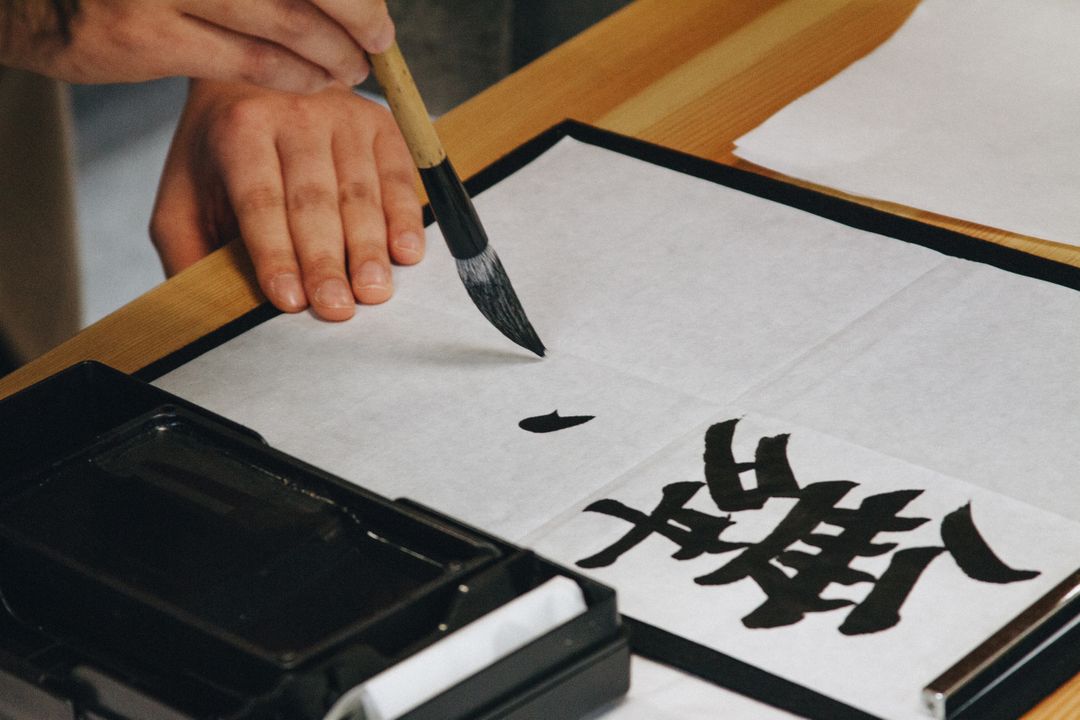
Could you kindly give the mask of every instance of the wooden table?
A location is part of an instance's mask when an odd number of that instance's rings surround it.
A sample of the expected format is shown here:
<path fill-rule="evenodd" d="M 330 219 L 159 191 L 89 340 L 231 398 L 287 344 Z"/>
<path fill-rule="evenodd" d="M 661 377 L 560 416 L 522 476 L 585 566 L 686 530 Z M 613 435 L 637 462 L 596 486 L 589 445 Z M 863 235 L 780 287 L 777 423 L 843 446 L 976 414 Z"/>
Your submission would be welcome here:
<path fill-rule="evenodd" d="M 798 96 L 815 87 L 881 43 L 904 22 L 919 0 L 639 0 L 630 6 L 442 117 L 436 126 L 459 172 L 466 178 L 547 127 L 569 117 L 700 156 L 774 175 L 732 156 L 733 141 Z M 263 301 L 242 248 L 235 242 L 91 326 L 76 337 L 0 381 L 0 398 L 79 360 L 96 358 L 124 371 L 134 371 L 234 319 Z M 892 204 L 860 200 L 869 204 L 1080 267 L 1080 248 L 1025 237 Z M 1028 719 L 1080 718 L 1080 679 L 1076 678 L 1028 714 Z"/>

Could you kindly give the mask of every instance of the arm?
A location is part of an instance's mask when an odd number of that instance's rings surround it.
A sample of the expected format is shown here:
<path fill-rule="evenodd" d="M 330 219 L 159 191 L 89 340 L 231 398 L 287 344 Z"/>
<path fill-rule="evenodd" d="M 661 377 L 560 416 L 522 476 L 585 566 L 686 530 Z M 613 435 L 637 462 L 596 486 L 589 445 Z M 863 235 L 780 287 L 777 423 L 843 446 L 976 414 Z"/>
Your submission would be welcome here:
<path fill-rule="evenodd" d="M 395 30 L 382 0 L 123 0 L 0 0 L 0 64 L 17 67 L 71 82 L 133 82 L 173 75 L 248 82 L 283 90 L 311 93 L 337 82 L 351 86 L 365 79 L 369 68 L 363 51 L 380 52 L 391 45 Z"/>

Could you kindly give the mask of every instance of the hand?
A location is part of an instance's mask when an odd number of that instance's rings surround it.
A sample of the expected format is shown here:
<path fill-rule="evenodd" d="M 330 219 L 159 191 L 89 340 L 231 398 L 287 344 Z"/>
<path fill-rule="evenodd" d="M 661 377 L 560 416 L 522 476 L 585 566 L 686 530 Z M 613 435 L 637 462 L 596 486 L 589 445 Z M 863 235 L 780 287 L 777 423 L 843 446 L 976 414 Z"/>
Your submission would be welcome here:
<path fill-rule="evenodd" d="M 18 67 L 74 83 L 133 82 L 168 76 L 183 76 L 248 82 L 276 89 L 307 93 L 327 87 L 333 81 L 352 86 L 364 80 L 369 70 L 364 51 L 376 53 L 386 50 L 393 41 L 394 29 L 383 0 L 78 0 L 78 10 L 70 22 L 70 41 L 66 41 L 51 0 L 28 0 L 16 4 L 0 3 L 0 64 Z"/>
<path fill-rule="evenodd" d="M 284 312 L 297 312 L 310 304 L 318 316 L 328 320 L 346 320 L 354 314 L 355 302 L 381 303 L 392 294 L 390 259 L 402 264 L 414 264 L 423 257 L 423 225 L 411 157 L 389 111 L 339 85 L 306 97 L 248 86 L 195 80 L 165 165 L 151 224 L 151 235 L 167 274 L 175 274 L 239 233 L 253 261 L 260 286 L 273 304 Z"/>

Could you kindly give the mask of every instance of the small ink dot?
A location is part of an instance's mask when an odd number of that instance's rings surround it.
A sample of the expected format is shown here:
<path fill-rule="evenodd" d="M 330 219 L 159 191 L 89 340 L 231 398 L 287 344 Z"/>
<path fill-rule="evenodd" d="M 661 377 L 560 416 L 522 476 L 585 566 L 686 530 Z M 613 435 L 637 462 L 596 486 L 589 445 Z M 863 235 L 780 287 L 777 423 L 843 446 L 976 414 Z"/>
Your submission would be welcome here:
<path fill-rule="evenodd" d="M 591 415 L 579 416 L 560 416 L 557 409 L 550 414 L 531 417 L 522 420 L 517 424 L 524 430 L 535 433 L 547 433 L 561 430 L 583 424 L 595 418 Z"/>

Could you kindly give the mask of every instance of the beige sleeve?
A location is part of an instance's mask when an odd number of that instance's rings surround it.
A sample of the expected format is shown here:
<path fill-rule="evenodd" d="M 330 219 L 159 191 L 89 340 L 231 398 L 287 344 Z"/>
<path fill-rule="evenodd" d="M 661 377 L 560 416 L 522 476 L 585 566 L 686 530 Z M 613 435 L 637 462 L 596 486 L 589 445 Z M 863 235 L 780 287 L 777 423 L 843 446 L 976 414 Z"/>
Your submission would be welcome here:
<path fill-rule="evenodd" d="M 24 360 L 31 359 L 73 335 L 78 330 L 80 315 L 71 160 L 71 132 L 68 94 L 57 82 L 31 73 L 0 67 L 0 329 L 11 348 Z"/>

